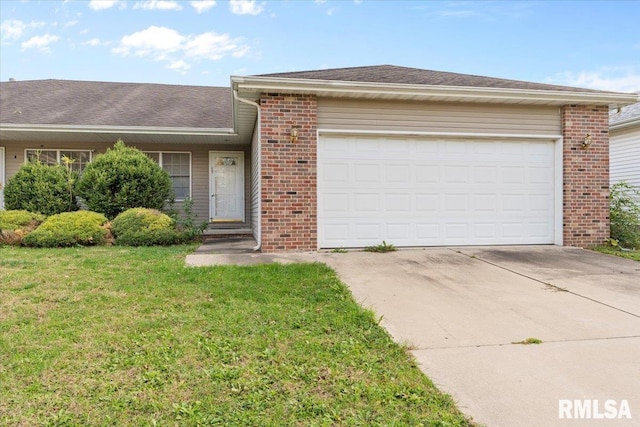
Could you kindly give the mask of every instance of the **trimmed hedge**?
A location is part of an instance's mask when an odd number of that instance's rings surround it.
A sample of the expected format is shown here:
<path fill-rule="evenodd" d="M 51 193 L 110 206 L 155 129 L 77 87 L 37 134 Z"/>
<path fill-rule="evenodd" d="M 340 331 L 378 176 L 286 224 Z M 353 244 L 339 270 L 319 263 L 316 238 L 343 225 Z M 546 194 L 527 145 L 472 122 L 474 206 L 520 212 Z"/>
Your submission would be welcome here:
<path fill-rule="evenodd" d="M 113 148 L 109 148 L 104 154 L 97 155 L 91 163 L 85 168 L 78 184 L 78 190 L 80 195 L 89 209 L 98 212 L 103 212 L 110 220 L 129 208 L 142 207 L 157 209 L 163 209 L 166 203 L 172 204 L 174 198 L 172 185 L 169 175 L 154 161 L 142 152 L 134 147 L 127 147 L 122 140 L 118 140 Z"/>
<path fill-rule="evenodd" d="M 136 246 L 170 245 L 184 242 L 189 239 L 188 233 L 183 233 L 176 230 L 176 224 L 175 220 L 163 213 L 155 209 L 139 208 L 132 208 L 118 215 L 111 223 L 113 233 L 115 237 L 117 245 Z"/>
<path fill-rule="evenodd" d="M 106 243 L 108 232 L 106 227 L 107 219 L 103 214 L 89 211 L 78 211 L 76 212 L 68 212 L 55 215 L 49 217 L 34 231 L 24 237 L 24 244 L 33 247 L 54 247 L 85 246 L 98 245 Z"/>
<path fill-rule="evenodd" d="M 9 210 L 24 210 L 50 215 L 77 210 L 75 185 L 77 180 L 77 174 L 66 167 L 61 165 L 46 165 L 40 162 L 30 162 L 22 165 L 16 174 L 9 178 L 4 189 L 5 207 Z"/>

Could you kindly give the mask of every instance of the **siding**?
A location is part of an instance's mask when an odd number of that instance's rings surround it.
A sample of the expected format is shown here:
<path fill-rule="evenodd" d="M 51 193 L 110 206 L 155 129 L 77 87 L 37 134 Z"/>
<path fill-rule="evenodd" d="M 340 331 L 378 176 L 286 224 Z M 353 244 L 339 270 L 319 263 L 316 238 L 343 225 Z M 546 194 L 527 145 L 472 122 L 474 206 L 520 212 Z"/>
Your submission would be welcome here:
<path fill-rule="evenodd" d="M 612 131 L 610 137 L 610 183 L 613 184 L 624 180 L 633 185 L 640 187 L 640 125 L 634 127 L 616 131 Z"/>
<path fill-rule="evenodd" d="M 467 133 L 550 135 L 561 135 L 560 113 L 557 107 L 547 107 L 483 104 L 434 103 L 412 102 L 348 100 L 340 99 L 323 98 L 318 101 L 318 129 L 397 131 Z"/>
<path fill-rule="evenodd" d="M 5 180 L 5 162 L 4 157 L 5 151 L 4 147 L 0 146 L 0 209 L 4 209 L 4 198 L 3 191 Z"/>
<path fill-rule="evenodd" d="M 144 151 L 175 151 L 191 153 L 191 194 L 194 204 L 194 211 L 197 216 L 197 221 L 209 221 L 209 151 L 243 151 L 245 158 L 245 221 L 250 222 L 251 202 L 250 198 L 251 164 L 251 154 L 249 146 L 233 146 L 202 144 L 159 144 L 138 143 L 130 144 Z M 89 149 L 94 150 L 93 156 L 105 151 L 114 143 L 90 143 L 72 142 L 64 144 L 52 143 L 31 143 L 2 141 L 0 145 L 5 147 L 6 167 L 6 178 L 11 177 L 25 161 L 25 149 Z M 176 203 L 175 208 L 180 212 L 182 208 L 181 203 Z"/>

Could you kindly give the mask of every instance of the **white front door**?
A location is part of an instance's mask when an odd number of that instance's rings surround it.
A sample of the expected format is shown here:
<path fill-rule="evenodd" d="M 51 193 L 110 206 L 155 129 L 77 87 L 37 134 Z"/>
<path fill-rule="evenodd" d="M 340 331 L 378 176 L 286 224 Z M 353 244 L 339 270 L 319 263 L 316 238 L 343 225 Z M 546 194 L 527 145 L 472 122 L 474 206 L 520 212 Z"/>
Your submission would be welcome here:
<path fill-rule="evenodd" d="M 5 175 L 5 162 L 4 147 L 0 147 L 0 209 L 4 209 L 4 195 Z"/>
<path fill-rule="evenodd" d="M 244 152 L 210 152 L 210 221 L 244 221 Z"/>

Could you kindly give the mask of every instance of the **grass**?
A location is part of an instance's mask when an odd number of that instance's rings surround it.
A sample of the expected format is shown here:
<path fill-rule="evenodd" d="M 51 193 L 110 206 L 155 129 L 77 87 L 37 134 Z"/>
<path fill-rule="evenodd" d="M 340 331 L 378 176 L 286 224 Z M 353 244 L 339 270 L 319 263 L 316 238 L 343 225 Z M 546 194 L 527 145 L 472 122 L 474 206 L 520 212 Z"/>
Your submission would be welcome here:
<path fill-rule="evenodd" d="M 512 342 L 512 344 L 519 344 L 526 345 L 537 344 L 541 344 L 542 342 L 543 341 L 537 338 L 527 338 L 527 339 L 520 341 L 516 342 Z"/>
<path fill-rule="evenodd" d="M 592 249 L 601 253 L 608 254 L 630 259 L 637 261 L 640 261 L 640 250 L 623 250 L 618 247 L 608 246 L 599 246 Z"/>
<path fill-rule="evenodd" d="M 439 392 L 420 371 L 404 347 L 397 346 L 377 323 L 373 314 L 359 307 L 331 269 L 321 264 L 268 265 L 245 267 L 185 268 L 184 258 L 194 247 L 183 246 L 166 248 L 138 248 L 106 247 L 55 249 L 0 248 L 0 425 L 7 426 L 358 426 L 470 426 L 450 397 Z"/>
<path fill-rule="evenodd" d="M 392 252 L 397 251 L 397 248 L 392 244 L 387 244 L 385 240 L 381 244 L 369 246 L 365 247 L 364 251 L 368 252 L 383 253 Z"/>

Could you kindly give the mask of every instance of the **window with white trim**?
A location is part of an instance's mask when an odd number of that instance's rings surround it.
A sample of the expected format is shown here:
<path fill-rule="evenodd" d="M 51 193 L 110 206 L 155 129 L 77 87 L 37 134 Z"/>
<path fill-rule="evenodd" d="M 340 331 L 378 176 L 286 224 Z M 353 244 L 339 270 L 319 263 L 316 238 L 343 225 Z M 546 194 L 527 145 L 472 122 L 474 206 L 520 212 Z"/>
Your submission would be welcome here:
<path fill-rule="evenodd" d="M 63 158 L 66 157 L 72 160 L 70 164 L 71 170 L 81 173 L 87 165 L 91 162 L 92 156 L 92 150 L 74 150 L 52 149 L 25 149 L 25 162 L 34 162 L 38 160 L 42 163 L 48 165 L 63 164 Z"/>
<path fill-rule="evenodd" d="M 191 152 L 149 152 L 145 151 L 144 153 L 159 164 L 169 175 L 172 182 L 173 188 L 175 194 L 176 200 L 183 200 L 191 196 Z"/>

